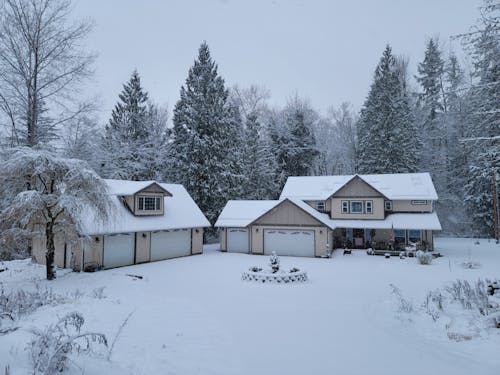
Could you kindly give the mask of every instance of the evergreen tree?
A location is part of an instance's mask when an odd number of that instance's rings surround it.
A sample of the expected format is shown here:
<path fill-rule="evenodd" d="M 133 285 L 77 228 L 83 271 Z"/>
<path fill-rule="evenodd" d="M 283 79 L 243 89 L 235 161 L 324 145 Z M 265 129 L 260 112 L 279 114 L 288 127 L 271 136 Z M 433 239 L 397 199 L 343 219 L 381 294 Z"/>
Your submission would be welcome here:
<path fill-rule="evenodd" d="M 200 45 L 198 57 L 190 69 L 185 83 L 180 92 L 180 98 L 176 105 L 174 110 L 171 152 L 173 176 L 176 181 L 184 185 L 195 201 L 210 221 L 214 223 L 218 215 L 228 199 L 237 198 L 241 192 L 242 180 L 241 153 L 241 119 L 237 109 L 228 102 L 228 91 L 225 87 L 224 80 L 218 75 L 216 63 L 211 58 L 208 45 L 204 42 Z"/>
<path fill-rule="evenodd" d="M 254 111 L 247 115 L 244 136 L 244 167 L 245 181 L 244 186 L 245 188 L 243 196 L 247 199 L 273 199 L 277 190 L 274 185 L 276 168 L 274 157 L 269 144 L 263 135 L 263 129 Z"/>
<path fill-rule="evenodd" d="M 493 232 L 492 186 L 494 177 L 498 185 L 500 176 L 500 79 L 500 29 L 499 4 L 493 1 L 485 0 L 481 19 L 474 32 L 467 34 L 466 41 L 472 49 L 472 56 L 474 67 L 473 76 L 474 82 L 467 96 L 467 104 L 466 108 L 467 118 L 466 140 L 469 169 L 469 181 L 465 187 L 466 195 L 467 210 L 472 220 L 474 235 L 491 236 Z"/>
<path fill-rule="evenodd" d="M 104 157 L 101 174 L 109 178 L 113 178 L 137 180 L 147 180 L 155 178 L 158 174 L 153 166 L 155 161 L 155 153 L 158 149 L 158 140 L 163 138 L 164 134 L 158 138 L 158 129 L 153 128 L 153 121 L 157 113 L 157 107 L 148 103 L 148 95 L 142 88 L 138 72 L 134 71 L 129 81 L 123 86 L 123 90 L 119 96 L 119 100 L 112 112 L 112 116 L 106 128 L 102 144 Z"/>
<path fill-rule="evenodd" d="M 376 69 L 370 91 L 361 111 L 360 118 L 357 124 L 358 139 L 357 162 L 357 173 L 394 173 L 413 172 L 417 170 L 417 166 L 419 143 L 406 87 L 405 71 L 402 64 L 398 64 L 392 53 L 390 46 L 387 46 Z"/>

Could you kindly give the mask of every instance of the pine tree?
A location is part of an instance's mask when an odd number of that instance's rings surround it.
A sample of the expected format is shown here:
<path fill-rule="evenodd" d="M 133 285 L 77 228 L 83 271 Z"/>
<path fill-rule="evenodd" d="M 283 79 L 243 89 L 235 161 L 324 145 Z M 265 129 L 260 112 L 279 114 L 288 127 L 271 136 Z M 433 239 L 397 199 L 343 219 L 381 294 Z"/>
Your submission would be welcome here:
<path fill-rule="evenodd" d="M 318 155 L 318 151 L 316 149 L 316 143 L 311 125 L 306 124 L 306 121 L 304 111 L 300 108 L 296 108 L 287 116 L 287 123 L 290 134 L 287 153 L 287 162 L 286 166 L 288 176 L 306 176 L 311 174 L 315 159 Z"/>
<path fill-rule="evenodd" d="M 361 111 L 360 118 L 357 124 L 358 139 L 357 162 L 357 173 L 393 173 L 414 172 L 417 168 L 419 142 L 407 91 L 406 84 L 405 71 L 402 64 L 398 64 L 392 53 L 390 46 L 387 46 L 376 69 L 370 91 Z"/>
<path fill-rule="evenodd" d="M 472 49 L 472 56 L 474 68 L 473 74 L 474 82 L 467 96 L 467 104 L 466 108 L 467 118 L 466 141 L 468 156 L 469 172 L 468 176 L 469 180 L 465 187 L 467 208 L 469 215 L 472 219 L 472 228 L 475 235 L 488 236 L 493 235 L 492 182 L 495 177 L 498 185 L 500 176 L 500 79 L 500 18 L 498 14 L 499 4 L 493 1 L 485 0 L 481 19 L 474 32 L 467 34 L 466 41 Z"/>
<path fill-rule="evenodd" d="M 267 141 L 264 137 L 262 127 L 254 111 L 247 115 L 244 137 L 244 167 L 245 181 L 244 185 L 245 189 L 243 195 L 245 199 L 273 199 L 276 193 L 276 189 L 274 185 L 276 168 L 274 156 Z"/>
<path fill-rule="evenodd" d="M 232 199 L 240 195 L 242 176 L 241 157 L 241 118 L 236 108 L 228 102 L 228 91 L 225 87 L 223 78 L 218 75 L 216 63 L 211 58 L 208 45 L 204 42 L 200 45 L 198 57 L 190 69 L 185 83 L 180 92 L 180 98 L 175 107 L 174 111 L 171 154 L 173 163 L 172 167 L 174 179 L 179 183 L 183 184 L 208 219 L 213 223 L 228 199 Z"/>
<path fill-rule="evenodd" d="M 157 114 L 155 106 L 148 103 L 148 94 L 142 88 L 138 72 L 134 71 L 130 79 L 124 86 L 119 96 L 119 100 L 112 112 L 111 119 L 106 127 L 103 142 L 104 159 L 101 173 L 104 177 L 137 180 L 146 180 L 153 179 L 158 173 L 153 166 L 155 153 L 158 149 L 158 129 L 154 129 L 152 122 Z"/>

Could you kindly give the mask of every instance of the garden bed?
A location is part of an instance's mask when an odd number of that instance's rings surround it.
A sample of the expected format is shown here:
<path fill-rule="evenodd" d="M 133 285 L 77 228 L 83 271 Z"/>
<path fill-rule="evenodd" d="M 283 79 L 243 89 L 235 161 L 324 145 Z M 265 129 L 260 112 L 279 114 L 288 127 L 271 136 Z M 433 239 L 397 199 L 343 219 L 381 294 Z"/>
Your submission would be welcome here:
<path fill-rule="evenodd" d="M 274 273 L 267 271 L 261 271 L 255 272 L 251 270 L 243 272 L 242 277 L 242 281 L 251 281 L 261 283 L 274 283 L 278 284 L 297 283 L 302 283 L 308 281 L 307 274 L 305 271 L 284 272 L 280 272 Z"/>

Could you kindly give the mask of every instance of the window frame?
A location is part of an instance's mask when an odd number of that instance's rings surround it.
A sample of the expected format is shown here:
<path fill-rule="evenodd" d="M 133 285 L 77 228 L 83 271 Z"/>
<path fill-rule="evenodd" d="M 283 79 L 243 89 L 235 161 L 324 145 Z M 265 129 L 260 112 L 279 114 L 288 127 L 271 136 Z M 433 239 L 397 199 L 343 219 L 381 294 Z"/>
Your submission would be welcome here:
<path fill-rule="evenodd" d="M 406 230 L 402 229 L 394 229 L 394 239 L 396 242 L 400 242 L 396 239 L 404 239 L 403 242 L 404 243 L 406 244 L 407 238 L 406 233 L 407 235 Z M 399 234 L 403 233 L 403 236 L 397 235 L 397 232 L 401 232 Z"/>
<path fill-rule="evenodd" d="M 341 203 L 341 212 L 344 213 L 349 213 L 349 201 L 347 200 L 342 200 Z"/>
<path fill-rule="evenodd" d="M 321 211 L 325 211 L 325 208 L 326 206 L 324 201 L 320 201 L 316 202 L 316 210 Z"/>
<path fill-rule="evenodd" d="M 411 200 L 411 205 L 427 205 L 428 203 L 428 201 L 426 200 Z"/>
<path fill-rule="evenodd" d="M 373 201 L 371 200 L 368 200 L 364 201 L 364 212 L 367 214 L 373 214 Z M 368 211 L 368 204 L 370 208 Z"/>
<path fill-rule="evenodd" d="M 161 196 L 153 195 L 138 195 L 137 200 L 138 207 L 138 211 L 143 212 L 158 212 L 162 210 Z"/>
<path fill-rule="evenodd" d="M 385 211 L 392 211 L 393 209 L 393 204 L 392 200 L 385 200 L 384 203 L 384 207 Z"/>
<path fill-rule="evenodd" d="M 421 242 L 422 238 L 422 231 L 420 230 L 407 230 L 407 237 L 408 241 L 414 243 Z M 410 237 L 410 232 L 418 232 L 419 234 L 418 239 L 417 241 L 413 241 Z M 416 239 L 417 238 L 412 236 L 412 238 Z"/>

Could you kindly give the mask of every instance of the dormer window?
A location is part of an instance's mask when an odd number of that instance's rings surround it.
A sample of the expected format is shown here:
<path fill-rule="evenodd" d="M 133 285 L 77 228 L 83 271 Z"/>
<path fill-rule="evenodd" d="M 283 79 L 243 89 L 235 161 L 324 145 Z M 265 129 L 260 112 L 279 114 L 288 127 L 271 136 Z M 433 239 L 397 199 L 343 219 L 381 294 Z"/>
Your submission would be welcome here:
<path fill-rule="evenodd" d="M 163 197 L 157 196 L 139 196 L 138 199 L 138 210 L 141 211 L 160 211 L 161 209 L 161 198 Z"/>

